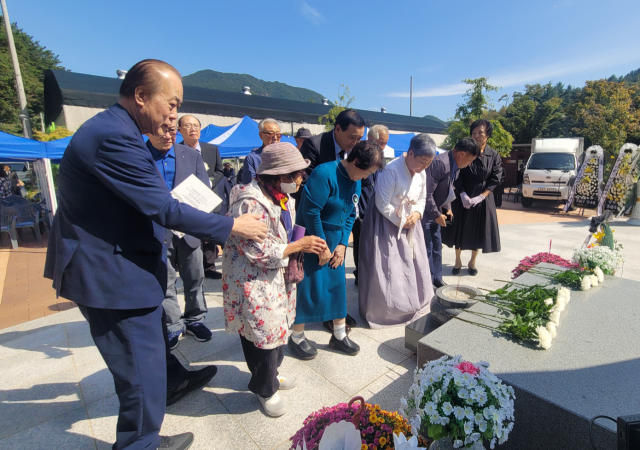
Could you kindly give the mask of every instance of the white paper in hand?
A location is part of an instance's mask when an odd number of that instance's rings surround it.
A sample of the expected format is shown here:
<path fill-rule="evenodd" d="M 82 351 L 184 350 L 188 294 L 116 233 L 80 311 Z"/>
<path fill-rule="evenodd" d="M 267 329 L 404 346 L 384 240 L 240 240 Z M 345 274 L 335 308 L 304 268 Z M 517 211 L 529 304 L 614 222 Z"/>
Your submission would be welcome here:
<path fill-rule="evenodd" d="M 211 189 L 193 174 L 192 174 L 171 191 L 172 196 L 179 202 L 187 204 L 199 210 L 209 213 L 213 211 L 222 201 L 219 196 L 214 193 Z M 183 237 L 185 233 L 173 230 L 178 237 Z"/>

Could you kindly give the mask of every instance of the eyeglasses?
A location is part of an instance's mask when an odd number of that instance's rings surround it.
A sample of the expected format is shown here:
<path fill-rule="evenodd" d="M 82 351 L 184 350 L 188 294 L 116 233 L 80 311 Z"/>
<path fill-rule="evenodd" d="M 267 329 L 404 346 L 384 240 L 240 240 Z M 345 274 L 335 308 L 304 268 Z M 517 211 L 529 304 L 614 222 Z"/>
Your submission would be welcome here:
<path fill-rule="evenodd" d="M 259 133 L 264 134 L 270 137 L 272 137 L 276 136 L 277 138 L 281 138 L 282 134 L 278 132 L 279 133 L 273 132 L 261 132 Z"/>
<path fill-rule="evenodd" d="M 200 130 L 201 126 L 196 124 L 193 124 L 189 123 L 181 126 L 183 127 L 190 130 L 191 129 L 196 130 L 194 131 Z"/>

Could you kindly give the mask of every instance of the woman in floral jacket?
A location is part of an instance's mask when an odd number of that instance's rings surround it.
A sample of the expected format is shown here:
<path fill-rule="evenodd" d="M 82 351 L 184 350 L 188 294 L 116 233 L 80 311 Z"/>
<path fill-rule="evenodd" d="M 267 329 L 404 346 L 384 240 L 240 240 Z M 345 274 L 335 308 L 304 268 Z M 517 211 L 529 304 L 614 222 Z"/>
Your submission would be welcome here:
<path fill-rule="evenodd" d="M 311 235 L 291 243 L 295 218 L 295 200 L 289 196 L 300 188 L 304 170 L 309 164 L 294 145 L 282 142 L 269 145 L 264 148 L 260 165 L 257 171 L 258 179 L 247 185 L 238 185 L 231 191 L 228 216 L 238 217 L 246 213 L 259 215 L 268 227 L 268 236 L 261 244 L 232 234 L 226 243 L 223 254 L 223 294 L 226 331 L 230 333 L 239 333 L 246 361 L 252 376 L 248 388 L 256 394 L 267 414 L 276 417 L 285 413 L 287 409 L 285 402 L 277 395 L 277 390 L 294 388 L 296 378 L 280 376 L 277 371 L 284 357 L 284 347 L 290 334 L 290 328 L 295 319 L 296 303 L 296 284 L 287 282 L 285 278 L 285 271 L 289 263 L 289 255 L 299 252 L 321 254 L 327 249 L 325 240 Z"/>

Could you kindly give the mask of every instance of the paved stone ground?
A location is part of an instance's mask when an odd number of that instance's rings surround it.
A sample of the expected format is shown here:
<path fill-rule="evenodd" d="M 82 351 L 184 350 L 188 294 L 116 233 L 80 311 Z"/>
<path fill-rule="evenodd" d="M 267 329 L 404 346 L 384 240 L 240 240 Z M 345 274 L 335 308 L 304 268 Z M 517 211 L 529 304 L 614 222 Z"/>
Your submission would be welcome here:
<path fill-rule="evenodd" d="M 360 396 L 386 409 L 397 410 L 400 396 L 407 393 L 416 364 L 415 356 L 404 348 L 404 327 L 384 330 L 354 329 L 351 337 L 363 347 L 359 355 L 350 358 L 326 349 L 330 336 L 317 324 L 306 333 L 318 345 L 319 355 L 314 361 L 302 362 L 287 355 L 281 372 L 297 375 L 299 387 L 282 393 L 292 410 L 281 418 L 272 419 L 262 413 L 257 399 L 247 389 L 249 375 L 237 336 L 227 335 L 224 331 L 219 281 L 206 280 L 206 290 L 210 310 L 206 322 L 214 331 L 213 341 L 198 344 L 191 338 L 184 338 L 176 352 L 184 364 L 195 368 L 208 364 L 217 364 L 219 373 L 203 391 L 192 394 L 168 409 L 162 432 L 168 435 L 192 430 L 197 435 L 193 449 L 289 449 L 289 439 L 312 411 Z M 70 448 L 75 449 L 108 449 L 115 438 L 115 424 L 118 405 L 110 375 L 91 339 L 88 328 L 76 307 L 69 310 L 0 330 L 0 449 Z M 549 239 L 553 238 L 553 252 L 568 258 L 587 235 L 586 220 L 571 217 L 571 221 L 501 225 L 502 252 L 478 256 L 479 275 L 471 278 L 464 269 L 461 277 L 445 276 L 449 284 L 458 282 L 475 286 L 492 287 L 504 284 L 494 279 L 509 280 L 511 270 L 522 257 L 548 250 Z M 640 228 L 628 226 L 622 221 L 614 225 L 616 238 L 624 244 L 628 261 L 621 275 L 625 278 L 640 280 L 640 260 L 636 256 L 640 248 Z M 357 292 L 352 279 L 353 259 L 348 249 L 348 306 L 350 314 L 358 319 Z M 445 273 L 449 273 L 453 263 L 453 250 L 445 249 Z M 463 262 L 468 261 L 468 253 L 463 255 Z"/>

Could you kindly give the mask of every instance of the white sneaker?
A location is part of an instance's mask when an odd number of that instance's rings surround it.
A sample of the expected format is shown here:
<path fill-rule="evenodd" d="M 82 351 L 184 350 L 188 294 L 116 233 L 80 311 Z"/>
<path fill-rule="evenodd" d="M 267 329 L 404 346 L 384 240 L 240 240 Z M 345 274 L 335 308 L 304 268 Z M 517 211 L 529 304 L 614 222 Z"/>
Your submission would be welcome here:
<path fill-rule="evenodd" d="M 274 395 L 266 399 L 258 395 L 258 398 L 262 405 L 265 412 L 268 416 L 274 417 L 278 417 L 283 415 L 288 411 L 288 407 L 286 404 L 285 400 L 279 397 L 278 393 L 275 393 Z"/>
<path fill-rule="evenodd" d="M 280 383 L 279 391 L 280 390 L 287 390 L 292 389 L 297 386 L 297 382 L 296 377 L 292 375 L 292 376 L 285 377 L 280 375 L 278 375 L 278 379 Z"/>

